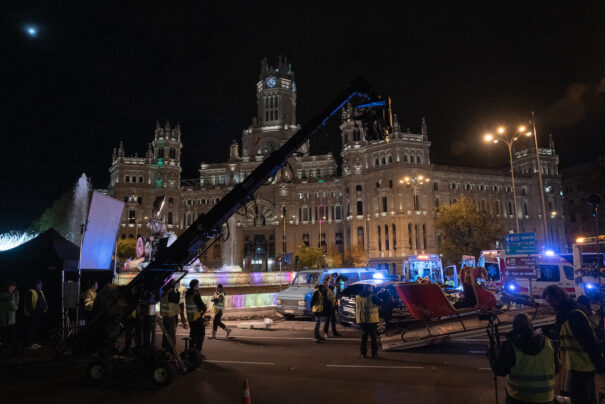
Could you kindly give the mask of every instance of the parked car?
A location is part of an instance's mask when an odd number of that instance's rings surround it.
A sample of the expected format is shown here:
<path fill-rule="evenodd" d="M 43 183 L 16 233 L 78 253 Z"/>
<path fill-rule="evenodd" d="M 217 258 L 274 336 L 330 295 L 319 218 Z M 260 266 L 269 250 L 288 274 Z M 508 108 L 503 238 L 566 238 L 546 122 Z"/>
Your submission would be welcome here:
<path fill-rule="evenodd" d="M 334 268 L 328 269 L 307 270 L 298 272 L 290 287 L 277 293 L 276 310 L 287 317 L 302 316 L 312 316 L 310 301 L 316 284 L 321 284 L 326 276 L 332 276 L 339 273 L 345 280 L 337 287 L 344 289 L 349 285 L 357 281 L 379 277 L 383 279 L 388 275 L 386 270 L 378 270 L 370 268 Z"/>
<path fill-rule="evenodd" d="M 344 289 L 339 298 L 338 304 L 337 319 L 342 325 L 347 326 L 355 324 L 356 320 L 355 311 L 355 301 L 356 297 L 363 289 L 367 285 L 374 285 L 374 294 L 381 300 L 382 304 L 379 309 L 380 320 L 378 324 L 378 334 L 384 333 L 389 328 L 397 325 L 403 322 L 413 321 L 405 305 L 401 300 L 397 292 L 393 286 L 396 282 L 377 279 L 371 279 L 353 283 Z"/>

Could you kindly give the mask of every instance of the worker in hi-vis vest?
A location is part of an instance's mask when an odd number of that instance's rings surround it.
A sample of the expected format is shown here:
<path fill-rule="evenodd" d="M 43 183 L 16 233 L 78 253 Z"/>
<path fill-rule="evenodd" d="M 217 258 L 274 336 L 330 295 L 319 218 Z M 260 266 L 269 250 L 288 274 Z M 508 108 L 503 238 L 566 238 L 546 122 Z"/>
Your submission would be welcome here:
<path fill-rule="evenodd" d="M 27 295 L 24 304 L 24 315 L 27 331 L 28 329 L 27 338 L 28 338 L 27 345 L 32 350 L 40 349 L 41 345 L 37 343 L 40 326 L 47 311 L 48 307 L 45 295 L 42 289 L 42 281 L 38 279 L 34 281 L 34 288 L 27 291 Z"/>
<path fill-rule="evenodd" d="M 543 290 L 542 297 L 556 312 L 556 323 L 559 334 L 554 336 L 559 340 L 560 355 L 562 362 L 562 367 L 566 370 L 565 377 L 565 390 L 569 393 L 572 403 L 592 404 L 597 403 L 594 378 L 595 372 L 603 372 L 603 360 L 598 341 L 588 318 L 579 305 L 568 297 L 565 291 L 557 285 L 550 285 Z"/>
<path fill-rule="evenodd" d="M 555 391 L 555 376 L 559 370 L 560 364 L 550 339 L 534 331 L 530 318 L 524 312 L 515 316 L 513 323 L 513 330 L 507 335 L 507 339 L 498 350 L 491 348 L 488 352 L 488 357 L 492 368 L 496 375 L 506 377 L 505 389 L 507 397 L 507 403 L 521 404 L 526 403 L 553 403 Z"/>
<path fill-rule="evenodd" d="M 225 294 L 222 284 L 218 284 L 212 300 L 214 307 L 214 314 L 212 336 L 211 338 L 216 338 L 216 333 L 219 326 L 226 331 L 226 338 L 228 338 L 232 330 L 224 325 L 221 320 L 225 309 Z"/>
<path fill-rule="evenodd" d="M 366 358 L 367 354 L 367 345 L 368 335 L 371 339 L 371 352 L 372 358 L 376 358 L 378 349 L 377 338 L 377 323 L 380 321 L 379 312 L 380 301 L 374 293 L 374 285 L 364 285 L 364 289 L 360 294 L 356 296 L 355 304 L 356 316 L 356 323 L 361 326 L 363 331 L 360 348 L 362 358 Z"/>

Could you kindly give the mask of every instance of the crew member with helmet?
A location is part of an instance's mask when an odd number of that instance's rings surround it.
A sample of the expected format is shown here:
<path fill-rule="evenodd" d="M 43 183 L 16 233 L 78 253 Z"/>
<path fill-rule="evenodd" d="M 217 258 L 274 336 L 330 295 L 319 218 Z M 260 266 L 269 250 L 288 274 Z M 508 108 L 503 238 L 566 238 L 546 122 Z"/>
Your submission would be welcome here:
<path fill-rule="evenodd" d="M 317 343 L 326 338 L 321 336 L 319 331 L 320 329 L 321 322 L 324 316 L 324 311 L 326 306 L 325 301 L 326 297 L 321 284 L 317 284 L 313 293 L 311 299 L 310 303 L 315 322 L 314 336 Z"/>

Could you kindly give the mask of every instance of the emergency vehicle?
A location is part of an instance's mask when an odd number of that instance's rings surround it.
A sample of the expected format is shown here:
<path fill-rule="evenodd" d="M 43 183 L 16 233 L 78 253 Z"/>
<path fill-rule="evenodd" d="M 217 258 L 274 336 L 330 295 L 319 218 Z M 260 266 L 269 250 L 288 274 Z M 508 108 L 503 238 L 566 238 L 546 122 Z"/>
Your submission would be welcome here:
<path fill-rule="evenodd" d="M 605 294 L 605 256 L 599 250 L 596 237 L 579 237 L 573 245 L 572 250 L 573 253 L 568 255 L 568 260 L 573 263 L 575 278 L 575 285 L 579 295 L 583 294 L 595 300 L 599 300 L 599 284 L 601 287 L 601 295 Z M 599 244 L 605 244 L 605 235 L 601 235 L 598 239 Z"/>
<path fill-rule="evenodd" d="M 507 255 L 501 250 L 491 250 L 487 251 L 483 251 L 478 261 L 478 266 L 486 268 L 489 280 L 486 285 L 489 289 L 501 290 L 507 295 L 530 297 L 542 303 L 542 292 L 547 286 L 554 285 L 560 286 L 567 292 L 569 296 L 575 298 L 576 294 L 576 290 L 574 280 L 574 271 L 572 266 L 569 262 L 557 255 L 551 252 L 543 254 L 521 255 Z M 516 278 L 507 274 L 506 263 L 506 258 L 525 258 L 530 257 L 535 258 L 536 264 L 536 279 Z M 532 290 L 531 295 L 529 292 L 530 284 Z"/>
<path fill-rule="evenodd" d="M 445 282 L 442 264 L 442 262 L 439 256 L 435 254 L 424 254 L 422 255 L 414 255 L 410 256 L 404 261 L 403 266 L 402 282 L 410 283 L 417 282 L 422 279 L 428 279 L 431 283 L 444 284 Z"/>

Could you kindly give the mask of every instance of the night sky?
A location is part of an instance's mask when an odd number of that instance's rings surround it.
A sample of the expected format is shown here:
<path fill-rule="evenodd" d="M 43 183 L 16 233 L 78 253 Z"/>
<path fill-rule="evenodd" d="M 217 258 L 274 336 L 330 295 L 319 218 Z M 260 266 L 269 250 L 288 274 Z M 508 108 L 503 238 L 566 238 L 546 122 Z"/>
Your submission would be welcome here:
<path fill-rule="evenodd" d="M 504 148 L 483 145 L 481 134 L 497 125 L 526 122 L 534 109 L 541 143 L 547 145 L 547 133 L 553 134 L 563 167 L 588 161 L 605 152 L 605 2 L 522 1 L 360 2 L 313 1 L 253 2 L 97 1 L 4 1 L 0 2 L 1 86 L 3 101 L 0 109 L 2 172 L 2 197 L 0 201 L 0 230 L 22 230 L 84 173 L 92 177 L 94 187 L 106 188 L 112 151 L 123 139 L 127 153 L 143 156 L 157 121 L 181 122 L 184 146 L 182 178 L 196 178 L 200 162 L 225 161 L 229 144 L 247 128 L 256 110 L 255 88 L 261 59 L 266 56 L 274 64 L 280 54 L 292 61 L 298 89 L 298 121 L 302 124 L 358 76 L 365 76 L 381 94 L 390 96 L 402 127 L 418 132 L 422 116 L 427 119 L 434 163 L 477 166 L 504 167 L 507 163 Z M 324 140 L 313 145 L 316 152 L 339 142 Z M 35 28 L 31 37 L 26 28 Z"/>

